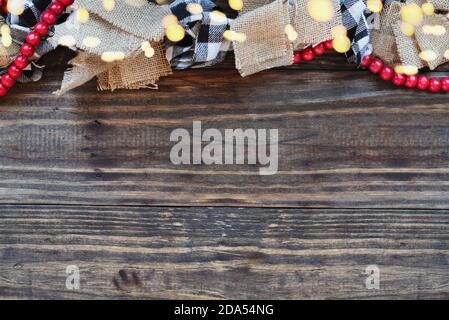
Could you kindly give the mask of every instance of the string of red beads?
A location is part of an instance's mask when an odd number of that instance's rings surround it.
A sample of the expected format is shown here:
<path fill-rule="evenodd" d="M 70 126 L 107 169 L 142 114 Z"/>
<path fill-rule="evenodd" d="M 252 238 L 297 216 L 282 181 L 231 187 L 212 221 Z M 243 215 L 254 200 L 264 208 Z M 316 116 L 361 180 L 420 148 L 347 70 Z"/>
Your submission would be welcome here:
<path fill-rule="evenodd" d="M 333 50 L 333 45 L 332 40 L 328 40 L 318 44 L 312 47 L 309 47 L 301 51 L 295 51 L 294 54 L 294 64 L 298 64 L 302 61 L 309 61 L 314 60 L 316 56 L 320 56 L 324 54 L 327 50 Z"/>
<path fill-rule="evenodd" d="M 0 97 L 5 96 L 8 92 L 15 84 L 17 80 L 22 74 L 23 71 L 30 63 L 29 59 L 34 55 L 36 46 L 48 35 L 49 27 L 55 24 L 59 15 L 63 13 L 67 7 L 73 4 L 75 0 L 56 0 L 51 3 L 41 16 L 40 22 L 36 23 L 32 30 L 27 34 L 25 42 L 20 49 L 20 55 L 16 57 L 14 61 L 9 67 L 7 72 L 0 79 Z M 7 5 L 7 0 L 0 0 L 0 7 L 3 8 Z"/>
<path fill-rule="evenodd" d="M 7 0 L 0 0 L 0 11 L 2 11 L 6 13 L 7 13 Z"/>
<path fill-rule="evenodd" d="M 423 91 L 427 90 L 433 93 L 443 92 L 449 92 L 449 77 L 440 79 L 438 78 L 430 78 L 425 75 L 406 75 L 395 72 L 393 67 L 387 65 L 379 58 L 370 55 L 363 58 L 360 67 L 369 70 L 374 74 L 378 74 L 381 79 L 387 81 L 391 81 L 395 85 L 399 87 L 414 88 Z"/>

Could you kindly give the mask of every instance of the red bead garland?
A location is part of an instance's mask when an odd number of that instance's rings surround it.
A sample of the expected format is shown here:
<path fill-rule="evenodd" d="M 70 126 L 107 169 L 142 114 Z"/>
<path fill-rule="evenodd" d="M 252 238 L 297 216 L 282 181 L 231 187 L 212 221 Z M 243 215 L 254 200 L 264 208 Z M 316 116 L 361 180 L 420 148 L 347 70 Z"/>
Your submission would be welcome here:
<path fill-rule="evenodd" d="M 26 42 L 21 46 L 20 51 L 21 55 L 17 56 L 12 64 L 8 69 L 7 73 L 0 78 L 0 97 L 4 96 L 8 93 L 9 89 L 13 87 L 17 79 L 21 76 L 23 69 L 27 67 L 29 63 L 28 59 L 34 56 L 35 48 L 48 33 L 49 26 L 54 25 L 57 21 L 58 16 L 63 13 L 66 8 L 74 3 L 74 0 L 54 0 L 43 13 L 41 16 L 41 21 L 35 24 L 33 30 L 28 33 L 26 37 Z M 0 8 L 6 13 L 7 0 L 0 0 Z"/>
<path fill-rule="evenodd" d="M 21 46 L 20 51 L 21 55 L 17 56 L 14 61 L 8 69 L 7 73 L 0 78 L 0 97 L 6 95 L 9 89 L 13 87 L 17 80 L 22 75 L 23 69 L 29 65 L 29 59 L 35 54 L 35 48 L 49 32 L 49 27 L 56 23 L 59 15 L 69 6 L 73 4 L 75 0 L 54 0 L 41 15 L 41 21 L 36 23 L 32 30 L 27 34 L 25 43 Z M 441 79 L 428 77 L 424 75 L 419 76 L 396 73 L 392 67 L 387 65 L 379 58 L 370 55 L 363 57 L 360 66 L 361 68 L 370 70 L 373 74 L 378 74 L 381 79 L 385 81 L 391 81 L 394 85 L 399 87 L 404 86 L 408 88 L 416 88 L 422 91 L 427 90 L 434 93 L 443 91 L 449 93 L 449 77 Z M 311 61 L 317 56 L 323 55 L 328 50 L 333 50 L 333 40 L 329 40 L 303 50 L 294 52 L 294 63 L 298 64 L 302 61 Z M 7 13 L 7 0 L 0 0 L 0 9 Z"/>
<path fill-rule="evenodd" d="M 328 41 L 323 42 L 316 45 L 317 46 L 307 48 L 301 51 L 295 51 L 294 54 L 294 64 L 298 64 L 302 61 L 311 61 L 317 56 L 323 55 L 326 51 L 327 50 L 333 50 L 333 47 L 332 40 L 328 40 Z"/>
<path fill-rule="evenodd" d="M 380 78 L 386 81 L 391 81 L 394 85 L 399 87 L 404 86 L 408 88 L 415 88 L 422 91 L 428 91 L 434 93 L 443 92 L 449 92 L 449 77 L 441 79 L 435 78 L 430 78 L 425 75 L 409 75 L 409 76 L 395 72 L 393 68 L 384 64 L 382 60 L 376 57 L 370 55 L 364 57 L 360 65 L 361 68 L 370 70 L 373 74 L 378 74 Z"/>

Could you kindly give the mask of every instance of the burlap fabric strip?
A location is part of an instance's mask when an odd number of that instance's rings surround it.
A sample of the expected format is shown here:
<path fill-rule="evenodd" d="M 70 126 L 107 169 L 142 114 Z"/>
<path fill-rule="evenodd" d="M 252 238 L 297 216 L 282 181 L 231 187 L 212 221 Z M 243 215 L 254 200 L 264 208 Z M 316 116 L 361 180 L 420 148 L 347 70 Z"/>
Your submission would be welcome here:
<path fill-rule="evenodd" d="M 424 15 L 423 21 L 421 25 L 416 27 L 414 35 L 410 37 L 405 35 L 400 28 L 401 23 L 400 16 L 401 9 L 407 4 L 414 3 L 420 5 L 427 1 L 419 0 L 410 0 L 405 3 L 393 2 L 385 7 L 381 15 L 381 25 L 379 30 L 374 30 L 372 36 L 372 42 L 375 55 L 383 59 L 386 63 L 394 65 L 412 65 L 419 68 L 426 67 L 433 69 L 449 61 L 444 57 L 446 51 L 449 47 L 449 20 L 447 16 L 440 14 Z M 423 31 L 430 26 L 437 26 L 444 27 L 446 31 L 442 34 L 436 35 Z M 424 51 L 433 51 L 436 55 L 436 59 L 424 61 L 420 57 L 420 53 Z M 449 1 L 439 1 L 437 0 L 433 2 L 437 10 L 443 11 L 447 10 Z"/>
<path fill-rule="evenodd" d="M 67 44 L 67 37 L 70 38 L 69 43 L 73 38 L 74 42 L 72 46 L 79 50 L 83 50 L 94 54 L 101 55 L 105 52 L 120 52 L 127 56 L 129 56 L 139 48 L 144 39 L 138 37 L 120 29 L 115 27 L 107 21 L 92 13 L 88 22 L 84 24 L 79 24 L 76 20 L 75 15 L 71 15 L 67 22 L 61 25 L 56 27 L 55 34 L 49 41 L 56 47 L 59 43 Z M 85 39 L 90 38 L 88 37 L 97 39 L 99 45 L 93 46 L 86 45 Z"/>
<path fill-rule="evenodd" d="M 429 0 L 427 1 L 433 3 L 436 8 L 440 10 L 445 10 L 449 11 L 449 0 Z"/>
<path fill-rule="evenodd" d="M 156 88 L 156 82 L 160 77 L 168 75 L 172 73 L 169 63 L 166 59 L 162 42 L 153 42 L 151 44 L 155 52 L 154 56 L 150 58 L 146 57 L 143 52 L 137 53 L 125 60 L 112 63 L 104 62 L 98 55 L 86 52 L 80 52 L 73 60 L 69 62 L 73 67 L 65 72 L 61 88 L 56 94 L 61 95 L 72 89 L 78 87 L 96 77 L 98 78 L 98 90 L 105 90 L 128 89 Z"/>
<path fill-rule="evenodd" d="M 234 50 L 236 59 L 236 66 L 242 76 L 247 76 L 266 69 L 281 66 L 293 64 L 293 45 L 288 39 L 285 30 L 285 26 L 290 23 L 289 18 L 288 3 L 284 0 L 276 0 L 276 1 L 241 15 L 231 22 L 231 30 L 246 35 L 246 41 L 243 42 L 233 41 Z"/>
<path fill-rule="evenodd" d="M 392 65 L 400 64 L 401 62 L 398 53 L 398 49 L 396 43 L 396 38 L 393 26 L 394 26 L 400 23 L 400 15 L 401 7 L 400 3 L 394 2 L 392 4 L 385 6 L 379 20 L 379 26 L 372 31 L 371 39 L 373 48 L 374 55 L 382 59 L 386 63 Z"/>
<path fill-rule="evenodd" d="M 275 0 L 244 0 L 244 5 L 242 9 L 242 10 L 239 11 L 239 15 L 242 15 L 246 13 L 254 10 L 258 8 L 266 5 L 274 1 Z"/>
<path fill-rule="evenodd" d="M 110 12 L 104 10 L 100 1 L 77 0 L 77 5 L 86 8 L 90 13 L 90 20 L 86 23 L 78 23 L 74 14 L 62 25 L 56 27 L 55 34 L 51 40 L 53 45 L 57 46 L 60 42 L 70 44 L 74 48 L 81 51 L 77 57 L 70 62 L 74 67 L 65 73 L 61 88 L 56 94 L 62 94 L 85 83 L 97 76 L 99 90 L 154 88 L 158 79 L 171 73 L 170 65 L 166 59 L 162 41 L 164 34 L 162 23 L 163 17 L 171 12 L 168 6 L 158 6 L 148 3 L 143 3 L 139 6 L 133 6 L 124 1 L 117 2 L 114 10 Z M 107 52 L 122 53 L 126 59 L 112 63 L 104 62 L 100 57 Z M 155 55 L 149 59 L 141 49 L 143 41 L 151 40 Z M 88 39 L 95 39 L 96 45 L 92 46 Z"/>
<path fill-rule="evenodd" d="M 152 43 L 152 46 L 155 51 L 154 56 L 150 58 L 146 57 L 143 51 L 137 53 L 132 57 L 123 61 L 116 63 L 104 73 L 98 75 L 98 88 L 101 90 L 109 90 L 113 91 L 117 89 L 130 89 L 153 88 L 157 88 L 156 82 L 158 81 L 160 77 L 170 75 L 172 72 L 171 68 L 165 56 L 165 51 L 162 42 Z"/>
<path fill-rule="evenodd" d="M 332 28 L 339 25 L 342 25 L 342 20 L 340 10 L 340 0 L 332 0 L 333 8 L 333 18 L 326 22 L 321 22 L 317 21 L 311 17 L 307 10 L 307 0 L 292 0 L 294 13 L 292 23 L 295 29 L 298 33 L 298 37 L 294 44 L 295 48 L 302 48 L 309 45 L 313 45 L 333 38 L 332 35 Z"/>
<path fill-rule="evenodd" d="M 78 7 L 85 8 L 90 12 L 95 14 L 120 29 L 141 38 L 145 38 L 147 40 L 160 41 L 164 36 L 164 29 L 161 22 L 164 17 L 171 14 L 171 11 L 168 5 L 157 5 L 146 0 L 126 0 L 115 1 L 115 8 L 111 11 L 104 10 L 103 3 L 102 1 L 83 0 L 76 0 L 76 4 Z"/>
<path fill-rule="evenodd" d="M 435 14 L 436 15 L 424 16 L 423 27 L 417 28 L 415 34 L 415 38 L 419 47 L 421 51 L 425 51 L 429 50 L 434 52 L 436 54 L 436 58 L 431 60 L 426 61 L 426 63 L 431 70 L 435 69 L 440 65 L 449 61 L 444 57 L 445 53 L 449 48 L 449 18 L 443 15 Z M 425 34 L 424 31 L 424 26 L 438 26 L 443 26 L 446 30 L 445 35 Z"/>

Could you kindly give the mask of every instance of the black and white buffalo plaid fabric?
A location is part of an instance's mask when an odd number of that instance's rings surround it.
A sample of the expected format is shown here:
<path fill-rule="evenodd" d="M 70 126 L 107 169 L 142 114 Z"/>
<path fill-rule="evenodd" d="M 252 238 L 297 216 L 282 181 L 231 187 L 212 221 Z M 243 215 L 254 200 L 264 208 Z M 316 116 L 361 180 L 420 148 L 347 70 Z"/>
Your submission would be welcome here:
<path fill-rule="evenodd" d="M 203 67 L 215 64 L 222 61 L 227 53 L 230 49 L 232 43 L 224 38 L 224 33 L 229 27 L 229 19 L 222 15 L 212 11 L 216 10 L 221 11 L 219 7 L 213 2 L 209 0 L 177 0 L 170 5 L 171 12 L 178 18 L 180 24 L 186 31 L 186 37 L 179 42 L 175 43 L 166 40 L 166 55 L 168 60 L 174 69 L 183 69 L 191 67 Z M 188 5 L 193 3 L 202 5 L 203 11 L 200 13 L 192 13 L 187 10 Z"/>
<path fill-rule="evenodd" d="M 372 47 L 370 39 L 371 31 L 374 25 L 375 14 L 368 10 L 366 3 L 366 0 L 341 0 L 341 10 L 343 25 L 347 28 L 348 36 L 352 42 L 350 51 L 346 53 L 348 60 L 352 62 L 360 63 L 363 57 L 372 53 Z"/>
<path fill-rule="evenodd" d="M 41 14 L 53 0 L 25 0 L 25 11 L 19 16 L 9 13 L 3 16 L 3 17 L 10 28 L 13 40 L 16 44 L 21 45 L 25 42 L 26 35 L 30 30 L 40 19 Z M 32 62 L 24 71 L 23 76 L 17 81 L 24 82 L 39 81 L 42 75 L 43 67 Z M 47 41 L 43 41 L 37 46 L 36 53 L 39 57 L 54 49 Z M 0 74 L 3 74 L 8 70 L 5 68 L 0 70 Z M 60 17 L 60 22 L 64 20 L 66 16 Z M 50 30 L 50 37 L 52 32 Z"/>

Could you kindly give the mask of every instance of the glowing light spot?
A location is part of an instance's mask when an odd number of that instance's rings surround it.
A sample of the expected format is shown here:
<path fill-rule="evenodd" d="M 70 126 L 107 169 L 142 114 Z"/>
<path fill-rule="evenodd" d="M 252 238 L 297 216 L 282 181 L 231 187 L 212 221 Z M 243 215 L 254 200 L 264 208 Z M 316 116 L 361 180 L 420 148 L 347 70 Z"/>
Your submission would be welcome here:
<path fill-rule="evenodd" d="M 115 8 L 115 0 L 103 0 L 103 7 L 106 11 L 110 12 L 114 10 Z"/>
<path fill-rule="evenodd" d="M 7 3 L 7 9 L 11 14 L 16 15 L 20 15 L 24 12 L 25 8 L 25 0 L 9 0 Z"/>
<path fill-rule="evenodd" d="M 334 50 L 340 53 L 345 53 L 349 51 L 351 47 L 351 42 L 349 38 L 345 35 L 340 35 L 333 39 L 333 44 Z"/>
<path fill-rule="evenodd" d="M 183 27 L 181 25 L 177 24 L 170 24 L 166 29 L 166 35 L 169 40 L 173 42 L 177 42 L 181 41 L 184 37 L 185 35 L 185 31 Z"/>
<path fill-rule="evenodd" d="M 228 2 L 230 7 L 234 10 L 239 11 L 243 8 L 243 1 L 241 0 L 229 0 Z"/>
<path fill-rule="evenodd" d="M 423 13 L 427 15 L 433 15 L 435 11 L 435 8 L 433 4 L 429 2 L 425 2 L 427 3 L 422 4 L 421 8 L 422 8 Z"/>
<path fill-rule="evenodd" d="M 423 20 L 423 13 L 422 9 L 418 5 L 414 3 L 410 3 L 403 6 L 400 13 L 401 17 L 402 20 L 414 26 L 417 26 L 421 24 Z"/>
<path fill-rule="evenodd" d="M 78 22 L 83 23 L 87 23 L 89 20 L 90 16 L 89 11 L 85 8 L 81 8 L 76 11 L 76 18 Z"/>
<path fill-rule="evenodd" d="M 329 0 L 308 0 L 307 5 L 307 10 L 310 16 L 315 20 L 321 22 L 325 22 L 329 21 L 333 18 L 334 14 L 334 8 L 333 3 Z"/>
<path fill-rule="evenodd" d="M 400 30 L 401 30 L 403 34 L 410 37 L 414 35 L 415 31 L 415 27 L 411 24 L 407 22 L 401 22 L 400 26 Z"/>
<path fill-rule="evenodd" d="M 370 11 L 376 13 L 377 13 L 381 12 L 383 8 L 383 4 L 381 0 L 368 0 L 367 2 L 367 6 Z"/>
<path fill-rule="evenodd" d="M 192 14 L 199 14 L 203 13 L 203 8 L 200 4 L 196 3 L 189 3 L 186 8 L 186 10 Z"/>
<path fill-rule="evenodd" d="M 427 50 L 420 52 L 419 56 L 422 60 L 427 61 L 433 61 L 437 59 L 437 55 L 435 51 L 431 50 Z"/>

